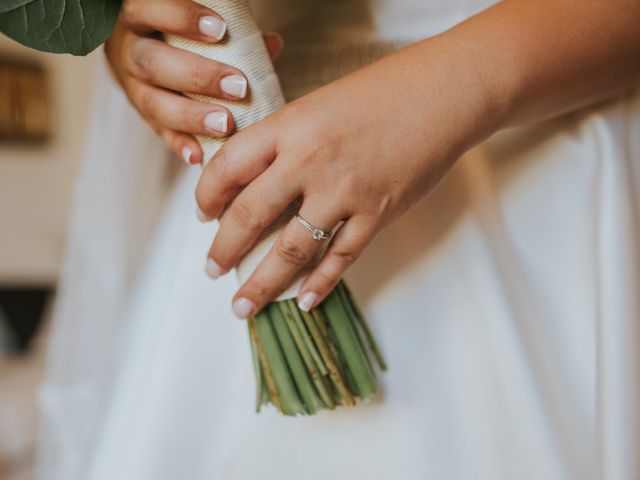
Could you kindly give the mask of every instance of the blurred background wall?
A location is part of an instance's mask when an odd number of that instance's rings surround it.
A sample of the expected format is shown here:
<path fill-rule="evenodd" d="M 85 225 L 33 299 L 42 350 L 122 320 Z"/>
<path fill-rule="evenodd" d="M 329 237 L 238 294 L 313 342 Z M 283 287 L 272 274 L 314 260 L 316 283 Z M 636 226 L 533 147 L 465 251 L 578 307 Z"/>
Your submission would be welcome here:
<path fill-rule="evenodd" d="M 86 58 L 40 54 L 21 47 L 0 34 L 0 62 L 32 65 L 42 69 L 44 75 L 50 132 L 45 140 L 19 140 L 9 137 L 0 138 L 0 480 L 30 480 L 37 424 L 35 415 L 36 387 L 41 377 L 44 337 L 41 319 L 46 316 L 47 306 L 54 290 L 63 255 L 65 233 L 73 191 L 74 182 L 80 167 L 93 72 L 99 53 Z M 7 114 L 8 102 L 0 102 L 0 117 Z M 0 98 L 10 98 L 6 87 Z"/>
<path fill-rule="evenodd" d="M 51 132 L 49 140 L 39 144 L 8 142 L 0 143 L 0 253 L 0 284 L 19 285 L 48 284 L 55 282 L 60 263 L 66 223 L 73 184 L 80 161 L 87 108 L 91 85 L 91 75 L 96 55 L 85 58 L 42 54 L 22 48 L 5 37 L 0 36 L 0 58 L 24 59 L 41 64 L 47 76 Z"/>

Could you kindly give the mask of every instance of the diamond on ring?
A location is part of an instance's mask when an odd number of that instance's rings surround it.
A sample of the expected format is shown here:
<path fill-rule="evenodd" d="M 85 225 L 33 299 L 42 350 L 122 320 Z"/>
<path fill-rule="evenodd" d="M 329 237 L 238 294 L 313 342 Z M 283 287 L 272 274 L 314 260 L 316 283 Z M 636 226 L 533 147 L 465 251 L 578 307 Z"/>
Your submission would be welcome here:
<path fill-rule="evenodd" d="M 325 240 L 330 238 L 330 233 L 325 231 L 324 230 L 314 226 L 298 214 L 297 213 L 296 217 L 300 224 L 311 233 L 314 240 L 318 241 Z"/>

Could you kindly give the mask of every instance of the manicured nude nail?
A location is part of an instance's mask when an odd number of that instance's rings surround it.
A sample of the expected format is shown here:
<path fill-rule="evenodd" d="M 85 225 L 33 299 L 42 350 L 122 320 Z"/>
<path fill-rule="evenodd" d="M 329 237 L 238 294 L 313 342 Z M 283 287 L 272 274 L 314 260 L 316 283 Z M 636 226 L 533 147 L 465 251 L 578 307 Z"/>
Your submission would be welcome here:
<path fill-rule="evenodd" d="M 316 303 L 318 298 L 317 294 L 311 292 L 307 292 L 301 298 L 298 303 L 299 308 L 304 311 L 308 312 L 314 307 Z"/>
<path fill-rule="evenodd" d="M 254 312 L 255 306 L 251 300 L 241 297 L 234 302 L 232 306 L 233 312 L 236 317 L 240 319 L 245 319 L 250 316 Z"/>
<path fill-rule="evenodd" d="M 219 41 L 225 36 L 227 28 L 225 22 L 218 17 L 210 16 L 200 17 L 199 23 L 199 27 L 200 33 L 213 39 Z"/>
<path fill-rule="evenodd" d="M 212 221 L 213 219 L 208 216 L 198 207 L 196 207 L 196 215 L 199 221 L 203 222 L 204 223 Z"/>
<path fill-rule="evenodd" d="M 185 162 L 189 165 L 191 165 L 191 160 L 193 153 L 191 149 L 189 147 L 185 146 L 182 150 L 182 156 Z"/>
<path fill-rule="evenodd" d="M 226 134 L 228 127 L 228 114 L 225 112 L 211 112 L 205 116 L 204 121 L 205 126 L 208 130 L 220 133 Z"/>
<path fill-rule="evenodd" d="M 205 267 L 205 271 L 209 277 L 213 278 L 211 279 L 216 279 L 220 277 L 223 273 L 223 271 L 221 267 L 212 259 L 208 259 Z"/>
<path fill-rule="evenodd" d="M 236 98 L 241 99 L 245 98 L 247 94 L 247 90 L 248 86 L 247 81 L 244 77 L 234 74 L 222 78 L 220 82 L 220 87 L 222 91 L 228 95 Z"/>

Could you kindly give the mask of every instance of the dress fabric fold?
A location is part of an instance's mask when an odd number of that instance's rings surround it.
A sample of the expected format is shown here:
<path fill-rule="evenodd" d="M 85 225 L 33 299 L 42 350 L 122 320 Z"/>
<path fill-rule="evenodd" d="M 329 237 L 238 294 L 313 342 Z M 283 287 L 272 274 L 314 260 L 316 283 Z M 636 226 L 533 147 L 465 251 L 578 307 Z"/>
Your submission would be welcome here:
<path fill-rule="evenodd" d="M 237 283 L 231 274 L 213 282 L 203 274 L 204 260 L 217 226 L 196 221 L 193 194 L 200 170 L 186 168 L 173 175 L 169 156 L 103 71 L 99 72 L 85 166 L 77 188 L 66 262 L 54 322 L 47 376 L 40 390 L 41 422 L 38 480 L 193 480 L 266 478 L 291 479 L 486 479 L 611 480 L 640 478 L 637 452 L 640 434 L 640 92 L 534 126 L 500 132 L 465 155 L 432 194 L 378 236 L 346 277 L 364 308 L 391 369 L 380 377 L 385 394 L 373 402 L 311 417 L 284 418 L 272 410 L 254 414 L 254 381 L 246 325 L 232 318 L 229 305 Z M 266 29 L 283 31 L 290 46 L 277 65 L 290 99 L 414 39 L 439 33 L 490 3 L 481 1 L 391 0 L 310 3 L 274 0 L 272 9 L 258 2 L 254 5 Z M 307 29 L 305 22 L 315 8 L 315 24 Z M 339 18 L 331 29 L 321 22 Z M 403 24 L 410 38 L 398 35 Z"/>

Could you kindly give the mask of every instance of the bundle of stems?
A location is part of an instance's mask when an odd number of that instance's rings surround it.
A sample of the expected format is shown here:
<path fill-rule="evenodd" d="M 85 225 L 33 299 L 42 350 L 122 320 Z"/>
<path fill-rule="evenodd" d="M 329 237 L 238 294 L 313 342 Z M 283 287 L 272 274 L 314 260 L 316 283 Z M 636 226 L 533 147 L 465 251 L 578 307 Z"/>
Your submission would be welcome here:
<path fill-rule="evenodd" d="M 379 387 L 369 355 L 374 356 L 381 369 L 386 369 L 386 364 L 369 328 L 345 283 L 341 282 L 320 305 L 309 312 L 301 311 L 293 299 L 272 302 L 254 317 L 248 319 L 249 330 L 257 385 L 256 408 L 258 413 L 263 405 L 271 403 L 284 415 L 312 415 L 321 409 L 333 409 L 340 405 L 354 406 L 357 399 L 368 400 L 377 393 Z"/>
<path fill-rule="evenodd" d="M 301 279 L 276 300 L 248 321 L 257 383 L 257 411 L 265 404 L 271 403 L 285 415 L 314 414 L 320 409 L 333 409 L 339 405 L 355 405 L 358 399 L 368 400 L 380 389 L 368 354 L 375 356 L 381 368 L 386 369 L 385 363 L 366 323 L 346 285 L 342 281 L 321 304 L 308 313 L 299 309 L 294 299 Z M 249 80 L 251 91 L 250 96 L 241 102 L 216 99 L 200 95 L 186 94 L 197 100 L 225 106 L 233 114 L 237 130 L 241 130 L 266 117 L 285 105 L 285 99 L 248 0 L 196 0 L 222 16 L 227 26 L 226 40 L 217 44 L 205 44 L 170 34 L 165 38 L 169 44 L 241 69 Z M 267 228 L 252 250 L 246 255 L 237 268 L 240 284 L 244 281 L 274 243 L 278 234 L 295 212 L 294 208 Z M 226 139 L 198 136 L 205 158 L 210 159 L 224 144 Z"/>
<path fill-rule="evenodd" d="M 387 369 L 384 360 L 362 315 L 345 283 L 341 281 L 324 302 L 309 312 L 300 310 L 293 298 L 273 302 L 248 321 L 257 382 L 257 409 L 270 402 L 285 415 L 314 414 L 320 409 L 333 409 L 339 405 L 355 405 L 357 399 L 366 400 L 375 395 L 379 388 L 369 354 L 373 355 L 382 369 Z M 203 43 L 173 35 L 165 36 L 169 44 L 237 67 L 245 72 L 252 86 L 251 96 L 242 102 L 234 102 L 197 95 L 187 95 L 197 100 L 224 105 L 233 113 L 237 129 L 246 127 L 272 113 L 284 105 L 285 101 L 260 31 L 252 14 L 248 0 L 195 0 L 222 15 L 228 27 L 227 40 L 217 44 Z M 79 6 L 83 14 L 66 16 L 62 24 L 42 21 L 42 2 L 15 1 L 0 7 L 0 30 L 27 46 L 44 51 L 85 55 L 102 43 L 113 30 L 121 4 L 119 0 L 91 0 Z M 224 139 L 198 136 L 205 158 L 210 158 L 224 143 Z M 51 11 L 64 7 L 66 0 L 44 0 Z M 66 31 L 84 33 L 76 36 L 54 35 L 61 27 Z M 91 15 L 99 17 L 101 22 L 85 22 Z M 266 243 L 275 241 L 273 236 Z"/>
<path fill-rule="evenodd" d="M 384 370 L 385 363 L 366 323 L 344 283 L 340 283 L 323 303 L 308 313 L 300 310 L 293 298 L 300 284 L 291 286 L 282 297 L 286 300 L 273 302 L 252 318 L 248 319 L 257 383 L 257 409 L 270 402 L 285 415 L 313 414 L 320 409 L 332 409 L 339 405 L 355 405 L 357 399 L 368 400 L 378 391 L 378 383 L 368 355 L 369 349 Z M 228 101 L 197 95 L 188 95 L 197 100 L 223 105 L 231 111 L 238 129 L 245 128 L 283 107 L 285 100 L 272 64 L 247 0 L 196 0 L 222 16 L 227 24 L 227 39 L 219 44 L 205 44 L 170 35 L 166 40 L 172 45 L 239 68 L 245 73 L 251 86 L 250 97 L 241 102 Z M 257 265 L 262 253 L 267 251 L 291 216 L 267 228 L 268 235 L 259 239 L 257 244 L 267 248 L 254 247 L 237 267 L 241 283 L 253 269 L 247 266 Z M 211 158 L 217 150 L 223 146 L 225 139 L 198 136 L 205 158 Z"/>

